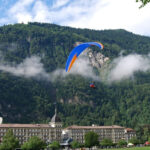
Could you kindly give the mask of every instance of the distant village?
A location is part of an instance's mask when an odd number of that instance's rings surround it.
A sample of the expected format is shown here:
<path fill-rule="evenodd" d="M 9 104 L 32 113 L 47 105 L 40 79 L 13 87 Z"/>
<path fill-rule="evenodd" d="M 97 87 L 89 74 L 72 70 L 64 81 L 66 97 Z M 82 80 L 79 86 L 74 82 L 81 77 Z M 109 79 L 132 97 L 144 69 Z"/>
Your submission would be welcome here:
<path fill-rule="evenodd" d="M 136 133 L 133 129 L 120 126 L 116 125 L 106 126 L 90 125 L 92 126 L 81 126 L 75 125 L 69 126 L 66 128 L 62 128 L 62 124 L 61 120 L 58 116 L 57 114 L 57 110 L 55 108 L 55 113 L 51 120 L 48 124 L 3 124 L 1 120 L 0 129 L 0 139 L 2 142 L 4 134 L 10 129 L 13 131 L 14 136 L 18 138 L 20 144 L 22 144 L 29 140 L 29 138 L 33 136 L 37 136 L 48 144 L 54 142 L 52 141 L 57 141 L 59 142 L 61 146 L 69 146 L 71 140 L 72 141 L 76 141 L 82 144 L 86 141 L 85 140 L 84 138 L 86 133 L 90 131 L 97 133 L 99 138 L 99 142 L 100 142 L 104 139 L 111 139 L 113 143 L 117 143 L 118 141 L 122 139 L 126 141 L 127 142 L 134 137 L 136 137 Z"/>

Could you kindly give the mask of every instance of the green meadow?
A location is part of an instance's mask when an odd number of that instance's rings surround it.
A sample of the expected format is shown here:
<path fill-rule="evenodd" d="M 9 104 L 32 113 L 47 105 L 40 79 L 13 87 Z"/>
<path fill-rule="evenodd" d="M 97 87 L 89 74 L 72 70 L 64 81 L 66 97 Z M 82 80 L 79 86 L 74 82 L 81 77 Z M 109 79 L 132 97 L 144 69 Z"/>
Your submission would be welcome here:
<path fill-rule="evenodd" d="M 110 149 L 111 150 L 150 150 L 150 147 L 134 147 L 130 148 L 122 148 Z M 109 150 L 107 149 L 101 149 L 104 150 Z"/>

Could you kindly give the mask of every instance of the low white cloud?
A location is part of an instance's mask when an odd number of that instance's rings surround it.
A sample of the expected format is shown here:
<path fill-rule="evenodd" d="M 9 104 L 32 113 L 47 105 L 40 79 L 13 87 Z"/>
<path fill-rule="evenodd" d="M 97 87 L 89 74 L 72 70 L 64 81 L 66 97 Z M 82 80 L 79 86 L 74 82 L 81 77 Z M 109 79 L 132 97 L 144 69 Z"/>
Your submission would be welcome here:
<path fill-rule="evenodd" d="M 49 77 L 48 76 L 48 75 L 45 71 L 43 67 L 43 64 L 39 61 L 41 60 L 40 57 L 36 56 L 31 56 L 33 57 L 27 58 L 21 63 L 16 65 L 17 64 L 11 63 L 12 64 L 4 62 L 5 61 L 1 62 L 0 63 L 0 70 L 6 72 L 8 72 L 16 76 L 20 76 L 29 77 L 41 76 L 45 78 Z"/>
<path fill-rule="evenodd" d="M 95 81 L 100 81 L 100 77 L 95 74 L 93 70 L 93 67 L 92 67 L 88 57 L 84 57 L 80 56 L 73 66 L 70 71 L 70 74 L 78 74 L 84 77 L 93 79 Z"/>
<path fill-rule="evenodd" d="M 52 82 L 58 79 L 65 78 L 69 75 L 80 75 L 84 77 L 85 78 L 89 78 L 93 80 L 94 81 L 101 81 L 100 76 L 96 75 L 93 69 L 87 56 L 81 55 L 73 65 L 70 71 L 71 72 L 67 72 L 66 73 L 65 68 L 57 69 L 52 72 L 46 72 L 44 66 L 41 61 L 41 57 L 37 56 L 32 56 L 25 59 L 24 59 L 22 63 L 18 64 L 5 62 L 2 53 L 0 53 L 0 60 L 1 58 L 0 65 L 0 69 L 1 71 L 10 73 L 16 76 L 21 76 L 27 78 L 35 77 L 36 78 L 41 79 L 45 79 Z M 137 54 L 130 54 L 132 55 L 125 56 L 121 56 L 113 60 L 111 64 L 110 65 L 108 73 L 107 80 L 109 83 L 124 80 L 122 79 L 127 79 L 134 76 L 134 73 L 140 71 L 145 72 L 149 70 L 150 70 L 150 55 L 145 56 Z"/>
<path fill-rule="evenodd" d="M 135 76 L 134 75 L 137 71 L 146 72 L 150 70 L 150 55 L 144 56 L 146 55 L 132 54 L 131 54 L 126 56 L 121 56 L 117 58 L 116 58 L 110 63 L 108 68 L 106 68 L 107 72 L 107 79 L 108 83 L 110 83 L 123 80 L 126 79 L 128 79 Z M 90 78 L 94 81 L 100 81 L 104 78 L 102 76 L 102 78 L 98 75 L 96 75 L 87 56 L 85 57 L 82 53 L 80 57 L 78 57 L 78 58 L 73 65 L 70 71 L 66 73 L 64 69 L 58 69 L 51 73 L 51 79 L 55 80 L 60 77 L 62 77 L 64 78 L 71 74 L 76 75 L 80 75 L 84 77 L 85 78 Z M 103 71 L 105 71 L 104 69 Z"/>
<path fill-rule="evenodd" d="M 66 68 L 57 69 L 52 72 L 46 72 L 44 66 L 41 61 L 41 58 L 38 56 L 32 56 L 25 59 L 24 59 L 22 63 L 18 64 L 12 63 L 14 62 L 9 63 L 5 61 L 3 56 L 1 52 L 0 55 L 0 60 L 1 58 L 0 65 L 0 69 L 1 71 L 10 73 L 16 76 L 21 76 L 26 78 L 35 77 L 39 79 L 45 79 L 49 81 L 54 81 L 58 79 L 65 78 L 70 74 L 77 75 L 77 74 L 82 76 L 86 78 L 90 78 L 94 80 L 99 81 L 99 77 L 94 74 L 92 66 L 90 64 L 89 59 L 85 58 L 81 56 L 74 64 L 70 72 L 66 72 L 65 69 Z"/>
<path fill-rule="evenodd" d="M 66 72 L 65 69 L 57 69 L 50 74 L 51 78 L 51 80 L 57 80 L 55 79 L 62 77 L 60 78 L 65 78 L 69 75 L 80 75 L 85 78 L 89 78 L 93 80 L 94 81 L 100 81 L 100 77 L 95 74 L 88 58 L 89 57 L 84 57 L 81 53 L 81 56 L 76 60 L 71 69 L 69 72 Z"/>
<path fill-rule="evenodd" d="M 132 55 L 125 56 L 121 56 L 115 59 L 112 63 L 113 68 L 112 69 L 110 72 L 110 74 L 108 76 L 108 80 L 109 82 L 116 81 L 120 81 L 120 80 L 129 78 L 134 76 L 134 73 L 138 71 L 146 72 L 146 71 L 150 70 L 150 57 L 148 56 L 144 56 L 137 54 L 130 54 Z"/>

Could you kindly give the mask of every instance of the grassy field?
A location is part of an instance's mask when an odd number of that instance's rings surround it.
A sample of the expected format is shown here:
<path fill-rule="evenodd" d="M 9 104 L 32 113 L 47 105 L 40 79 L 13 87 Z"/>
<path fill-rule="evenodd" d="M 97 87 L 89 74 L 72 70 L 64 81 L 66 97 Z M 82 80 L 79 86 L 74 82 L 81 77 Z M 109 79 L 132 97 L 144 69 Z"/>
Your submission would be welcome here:
<path fill-rule="evenodd" d="M 111 149 L 110 150 L 150 150 L 150 147 L 135 147 L 131 148 L 123 148 Z M 103 150 L 108 150 L 110 149 L 100 149 Z"/>

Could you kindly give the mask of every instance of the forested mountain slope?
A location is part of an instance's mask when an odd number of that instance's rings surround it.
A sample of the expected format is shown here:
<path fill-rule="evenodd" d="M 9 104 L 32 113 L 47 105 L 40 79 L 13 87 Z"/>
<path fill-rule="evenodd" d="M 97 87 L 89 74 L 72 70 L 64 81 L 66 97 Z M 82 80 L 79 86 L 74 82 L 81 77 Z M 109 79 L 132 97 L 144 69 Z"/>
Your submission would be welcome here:
<path fill-rule="evenodd" d="M 107 68 L 114 59 L 120 57 L 120 55 L 125 56 L 132 54 L 148 56 L 150 49 L 150 37 L 146 37 L 138 35 L 122 30 L 108 30 L 100 31 L 85 29 L 77 29 L 68 27 L 64 27 L 52 24 L 31 23 L 27 24 L 22 24 L 8 25 L 0 27 L 0 116 L 4 117 L 4 122 L 15 123 L 35 123 L 48 122 L 54 113 L 54 107 L 57 106 L 59 114 L 65 126 L 73 124 L 88 125 L 94 124 L 105 125 L 109 125 L 116 124 L 131 127 L 135 127 L 139 124 L 146 124 L 150 123 L 150 108 L 150 74 L 149 69 L 140 72 L 136 71 L 133 76 L 116 82 L 109 83 L 105 80 L 95 81 L 96 89 L 91 89 L 89 86 L 90 82 L 94 80 L 89 77 L 85 77 L 78 74 L 73 74 L 63 77 L 66 60 L 75 43 L 80 42 L 97 41 L 102 42 L 104 46 L 104 50 L 100 52 L 105 56 L 109 58 L 109 61 L 101 68 L 94 70 L 99 74 L 103 74 L 103 70 L 107 75 Z M 99 50 L 95 48 L 95 53 Z"/>

